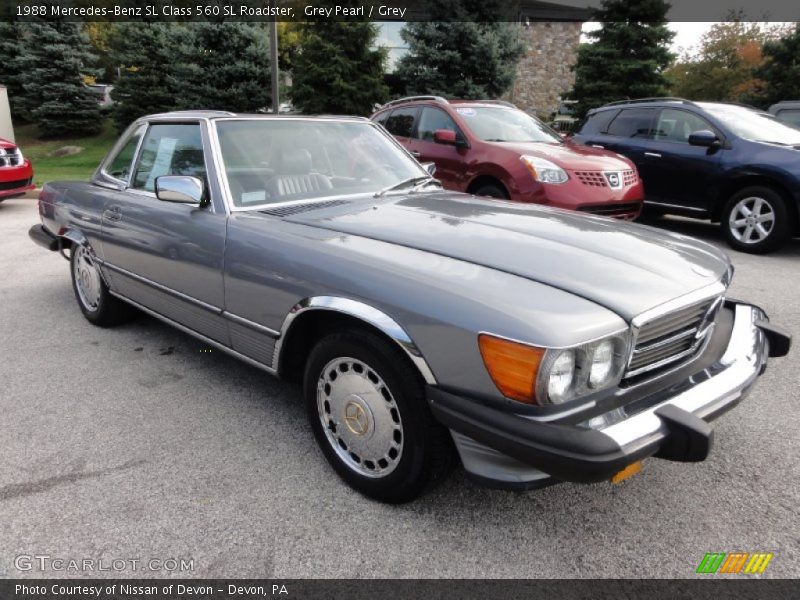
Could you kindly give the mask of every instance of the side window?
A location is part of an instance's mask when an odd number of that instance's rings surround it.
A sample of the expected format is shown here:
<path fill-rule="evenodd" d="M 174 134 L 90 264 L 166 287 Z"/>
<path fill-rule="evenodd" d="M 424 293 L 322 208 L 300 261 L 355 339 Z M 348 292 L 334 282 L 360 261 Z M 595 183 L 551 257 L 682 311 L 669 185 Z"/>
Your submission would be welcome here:
<path fill-rule="evenodd" d="M 442 129 L 452 131 L 458 135 L 460 134 L 458 127 L 450 116 L 439 108 L 423 107 L 417 131 L 417 137 L 424 141 L 434 142 L 434 131 Z"/>
<path fill-rule="evenodd" d="M 200 128 L 199 124 L 164 124 L 150 125 L 145 136 L 133 180 L 132 188 L 153 192 L 155 188 L 155 178 L 165 175 L 189 175 L 203 178 L 206 172 Z"/>
<path fill-rule="evenodd" d="M 141 125 L 129 138 L 113 158 L 109 161 L 105 170 L 111 176 L 127 183 L 129 179 L 133 161 L 139 141 L 147 126 Z"/>
<path fill-rule="evenodd" d="M 655 109 L 651 108 L 633 108 L 629 109 L 623 109 L 611 123 L 608 128 L 608 134 L 625 138 L 648 139 L 652 139 L 653 135 L 652 126 L 653 119 L 655 115 Z"/>
<path fill-rule="evenodd" d="M 795 127 L 800 128 L 800 109 L 784 109 L 777 112 L 776 117 L 778 120 L 787 124 Z"/>
<path fill-rule="evenodd" d="M 661 141 L 667 141 L 688 144 L 688 140 L 691 133 L 701 130 L 709 130 L 714 131 L 713 126 L 704 119 L 699 116 L 685 110 L 669 109 L 663 109 L 660 113 L 657 124 L 655 134 L 655 139 Z"/>
<path fill-rule="evenodd" d="M 400 108 L 393 111 L 384 124 L 387 130 L 394 136 L 407 137 L 411 137 L 413 130 L 414 123 L 418 110 L 417 108 Z"/>
<path fill-rule="evenodd" d="M 606 132 L 610 123 L 618 114 L 619 110 L 615 110 L 603 110 L 592 114 L 587 117 L 584 123 L 579 130 L 581 135 L 592 135 Z"/>
<path fill-rule="evenodd" d="M 386 122 L 387 119 L 391 111 L 386 111 L 382 113 L 381 113 L 375 117 L 374 121 L 384 126 L 385 126 Z"/>

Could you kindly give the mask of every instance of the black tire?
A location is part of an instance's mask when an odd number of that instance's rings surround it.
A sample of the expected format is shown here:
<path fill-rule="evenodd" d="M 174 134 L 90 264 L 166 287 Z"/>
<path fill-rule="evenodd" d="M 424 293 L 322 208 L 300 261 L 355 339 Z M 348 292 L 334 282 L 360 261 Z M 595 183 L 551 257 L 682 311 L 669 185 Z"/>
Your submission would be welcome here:
<path fill-rule="evenodd" d="M 733 194 L 723 209 L 720 224 L 730 246 L 739 251 L 756 254 L 762 254 L 774 251 L 784 245 L 791 235 L 792 221 L 784 198 L 773 189 L 763 186 L 750 186 Z M 770 220 L 759 223 L 752 221 L 741 210 L 759 209 L 760 213 L 754 216 Z M 767 235 L 763 234 L 765 228 Z"/>
<path fill-rule="evenodd" d="M 485 184 L 480 186 L 475 190 L 474 195 L 481 197 L 487 197 L 499 199 L 510 199 L 504 189 L 498 185 L 494 184 Z"/>
<path fill-rule="evenodd" d="M 401 351 L 371 332 L 354 329 L 328 334 L 317 343 L 307 360 L 303 381 L 303 387 L 308 419 L 317 441 L 324 455 L 338 475 L 355 490 L 378 501 L 395 504 L 413 500 L 447 475 L 455 462 L 455 451 L 448 431 L 434 419 L 429 410 L 425 396 L 423 381 L 415 367 Z M 358 367 L 367 369 L 362 376 L 375 375 L 386 388 L 400 416 L 392 427 L 400 428 L 402 445 L 390 472 L 383 476 L 375 474 L 365 475 L 367 460 L 356 462 L 350 448 L 341 446 L 346 434 L 353 438 L 353 434 L 342 428 L 338 434 L 334 423 L 323 425 L 324 410 L 329 410 L 328 419 L 341 417 L 338 427 L 345 427 L 347 405 L 343 412 L 331 408 L 327 398 L 333 404 L 332 396 L 319 395 L 325 393 L 324 369 L 344 369 L 337 361 L 354 359 L 353 372 L 343 374 L 355 376 Z M 379 419 L 374 419 L 381 407 L 376 404 L 391 401 L 385 394 L 383 398 L 378 397 L 369 413 L 374 418 L 367 444 L 374 438 L 379 439 Z M 362 401 L 364 397 L 376 398 L 359 389 L 360 397 L 353 393 L 346 397 Z M 394 440 L 398 441 L 396 430 Z M 338 438 L 338 446 L 333 438 Z"/>
<path fill-rule="evenodd" d="M 93 260 L 94 252 L 87 246 L 73 245 L 70 258 L 70 269 L 73 289 L 78 306 L 86 319 L 93 324 L 102 327 L 109 327 L 127 322 L 134 318 L 136 311 L 132 306 L 111 295 L 97 265 Z M 96 285 L 96 294 L 92 294 L 92 298 L 87 300 L 85 289 L 79 283 L 78 279 L 86 273 L 82 271 L 83 267 L 88 270 L 94 269 L 97 273 L 97 279 L 93 285 Z M 79 263 L 83 260 L 88 261 L 82 267 Z"/>

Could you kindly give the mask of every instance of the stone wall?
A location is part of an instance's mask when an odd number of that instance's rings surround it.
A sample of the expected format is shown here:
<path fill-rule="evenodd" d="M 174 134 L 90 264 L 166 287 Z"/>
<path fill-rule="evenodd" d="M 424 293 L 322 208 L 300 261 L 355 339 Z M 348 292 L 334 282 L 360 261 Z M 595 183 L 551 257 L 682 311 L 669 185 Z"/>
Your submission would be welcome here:
<path fill-rule="evenodd" d="M 579 43 L 582 23 L 576 22 L 531 22 L 528 26 L 521 25 L 522 36 L 528 50 L 518 64 L 517 77 L 513 87 L 504 97 L 523 110 L 542 116 L 549 117 L 558 106 L 559 98 L 566 95 L 574 83 L 574 74 L 570 68 L 575 62 Z"/>

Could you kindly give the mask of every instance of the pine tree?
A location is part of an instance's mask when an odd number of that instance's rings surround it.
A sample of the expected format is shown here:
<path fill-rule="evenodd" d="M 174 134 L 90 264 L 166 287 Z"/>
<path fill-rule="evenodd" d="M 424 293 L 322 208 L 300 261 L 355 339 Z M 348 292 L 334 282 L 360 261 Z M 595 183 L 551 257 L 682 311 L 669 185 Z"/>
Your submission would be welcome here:
<path fill-rule="evenodd" d="M 100 110 L 96 99 L 84 85 L 83 76 L 93 74 L 93 68 L 96 58 L 87 48 L 87 39 L 78 23 L 52 21 L 27 23 L 23 47 L 25 52 L 19 57 L 20 79 L 24 93 L 18 108 L 38 125 L 42 136 L 57 137 L 76 133 L 87 134 L 96 133 L 101 127 Z"/>
<path fill-rule="evenodd" d="M 12 115 L 16 119 L 29 120 L 30 116 L 24 115 L 21 109 L 24 104 L 24 90 L 21 79 L 20 58 L 24 52 L 24 46 L 23 25 L 12 21 L 1 21 L 0 26 L 0 73 L 0 85 L 6 86 Z"/>
<path fill-rule="evenodd" d="M 765 42 L 763 49 L 764 63 L 755 72 L 755 77 L 761 80 L 762 92 L 753 100 L 765 107 L 782 100 L 794 100 L 800 98 L 800 24 L 797 24 L 793 31 L 776 40 Z"/>
<path fill-rule="evenodd" d="M 603 22 L 601 28 L 587 35 L 595 42 L 580 45 L 575 66 L 576 82 L 570 96 L 578 101 L 575 107 L 576 115 L 581 116 L 588 110 L 608 102 L 633 98 L 661 96 L 667 94 L 668 84 L 663 72 L 673 59 L 673 55 L 669 52 L 669 45 L 674 35 L 667 26 L 666 15 L 670 5 L 663 0 L 603 0 L 601 8 L 594 10 L 591 20 Z"/>
<path fill-rule="evenodd" d="M 112 116 L 118 130 L 122 130 L 140 116 L 173 110 L 177 107 L 179 95 L 173 88 L 173 74 L 180 51 L 178 40 L 185 36 L 184 25 L 173 23 L 136 23 L 116 23 L 109 39 L 110 56 L 119 70 L 119 75 L 114 83 Z"/>
<path fill-rule="evenodd" d="M 370 115 L 375 103 L 383 102 L 389 93 L 383 81 L 383 69 L 386 58 L 386 49 L 372 49 L 379 32 L 374 24 L 364 21 L 346 21 L 322 20 L 301 25 L 299 49 L 294 61 L 293 80 L 290 94 L 294 105 L 307 114 L 341 114 Z"/>
<path fill-rule="evenodd" d="M 189 36 L 180 64 L 174 71 L 173 88 L 178 91 L 178 107 L 185 109 L 210 109 L 240 112 L 253 112 L 270 107 L 271 98 L 269 61 L 269 52 L 266 29 L 258 25 L 238 22 L 200 22 L 187 25 Z"/>
<path fill-rule="evenodd" d="M 408 22 L 400 33 L 410 50 L 400 60 L 395 74 L 406 82 L 406 91 L 410 94 L 429 94 L 472 99 L 497 98 L 509 89 L 515 80 L 517 63 L 525 51 L 515 24 L 494 21 L 504 8 L 499 0 L 442 0 L 431 7 L 431 22 Z"/>

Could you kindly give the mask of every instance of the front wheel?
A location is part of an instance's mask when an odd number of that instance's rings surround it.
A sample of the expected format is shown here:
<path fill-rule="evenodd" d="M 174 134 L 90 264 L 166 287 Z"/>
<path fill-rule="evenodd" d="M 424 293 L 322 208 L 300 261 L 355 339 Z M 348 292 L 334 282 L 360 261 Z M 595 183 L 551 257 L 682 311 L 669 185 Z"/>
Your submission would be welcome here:
<path fill-rule="evenodd" d="M 80 309 L 86 319 L 97 326 L 106 327 L 122 323 L 130 319 L 134 313 L 134 308 L 111 295 L 101 273 L 93 252 L 90 247 L 82 245 L 72 245 L 70 263 L 73 289 Z"/>
<path fill-rule="evenodd" d="M 761 186 L 752 186 L 739 191 L 731 197 L 723 211 L 721 223 L 729 244 L 737 250 L 757 254 L 770 252 L 779 248 L 787 241 L 791 232 L 791 225 L 788 210 L 782 197 L 772 189 Z"/>
<path fill-rule="evenodd" d="M 331 466 L 349 485 L 366 496 L 386 503 L 400 503 L 412 500 L 424 492 L 429 485 L 443 478 L 452 466 L 454 451 L 447 430 L 435 421 L 429 410 L 420 376 L 402 353 L 374 334 L 358 330 L 348 330 L 327 335 L 314 348 L 307 362 L 304 377 L 304 393 L 308 418 L 317 441 Z"/>
<path fill-rule="evenodd" d="M 474 193 L 476 196 L 507 200 L 509 195 L 498 185 L 492 184 L 485 184 L 476 189 Z"/>

